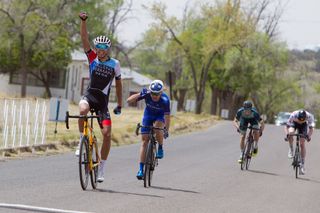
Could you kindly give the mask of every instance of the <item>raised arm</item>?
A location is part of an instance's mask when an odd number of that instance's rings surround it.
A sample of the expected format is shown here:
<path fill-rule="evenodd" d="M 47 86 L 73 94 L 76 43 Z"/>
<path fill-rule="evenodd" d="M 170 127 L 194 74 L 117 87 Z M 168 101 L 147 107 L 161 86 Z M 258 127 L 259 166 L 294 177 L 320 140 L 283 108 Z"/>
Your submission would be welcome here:
<path fill-rule="evenodd" d="M 80 26 L 80 34 L 83 46 L 84 51 L 87 52 L 90 50 L 90 46 L 88 33 L 87 30 L 86 21 L 88 17 L 86 13 L 85 12 L 81 12 L 79 15 L 80 19 L 81 19 Z"/>

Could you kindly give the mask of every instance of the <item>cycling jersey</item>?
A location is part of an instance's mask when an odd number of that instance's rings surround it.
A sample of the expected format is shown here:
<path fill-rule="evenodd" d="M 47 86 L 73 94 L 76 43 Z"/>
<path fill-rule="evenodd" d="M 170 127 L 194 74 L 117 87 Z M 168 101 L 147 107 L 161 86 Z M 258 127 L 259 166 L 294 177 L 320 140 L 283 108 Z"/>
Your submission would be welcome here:
<path fill-rule="evenodd" d="M 310 127 L 308 128 L 313 128 L 315 127 L 315 123 L 313 114 L 310 113 L 306 111 L 306 118 L 305 122 L 301 124 L 302 123 L 297 122 L 299 121 L 298 116 L 299 110 L 292 112 L 287 122 L 287 126 L 292 127 L 294 127 L 294 129 L 297 124 L 303 125 L 302 124 L 306 124 L 305 126 Z"/>
<path fill-rule="evenodd" d="M 106 61 L 102 62 L 97 58 L 97 54 L 92 50 L 90 49 L 86 54 L 88 58 L 89 62 L 90 79 L 89 88 L 96 88 L 102 90 L 105 95 L 109 96 L 111 86 L 114 76 L 117 80 L 121 80 L 120 64 L 118 60 L 111 58 L 110 58 Z"/>
<path fill-rule="evenodd" d="M 94 109 L 96 113 L 102 115 L 102 120 L 99 120 L 99 124 L 101 128 L 105 125 L 110 127 L 111 121 L 110 114 L 108 108 L 109 95 L 112 83 L 114 76 L 117 80 L 121 80 L 120 64 L 118 60 L 111 58 L 103 62 L 98 59 L 97 55 L 94 51 L 90 49 L 86 54 L 88 58 L 89 64 L 90 81 L 87 89 L 84 94 L 80 103 L 83 101 L 87 102 L 89 104 L 90 108 Z"/>
<path fill-rule="evenodd" d="M 145 126 L 152 126 L 155 121 L 160 121 L 164 123 L 165 122 L 164 115 L 170 115 L 170 100 L 168 96 L 164 93 L 162 93 L 160 98 L 158 102 L 153 101 L 150 93 L 148 94 L 147 94 L 143 97 L 138 99 L 138 101 L 142 100 L 143 99 L 145 100 L 146 106 L 144 111 L 144 115 L 142 120 L 142 124 Z M 141 133 L 144 134 L 148 134 L 150 130 L 151 129 L 145 128 L 141 128 Z"/>
<path fill-rule="evenodd" d="M 259 122 L 263 119 L 261 119 L 260 115 L 255 108 L 249 109 L 251 110 L 250 114 L 246 115 L 245 113 L 245 109 L 243 107 L 239 109 L 236 114 L 236 118 L 240 123 L 239 128 L 243 134 L 244 133 L 245 133 L 249 124 L 250 123 L 253 128 L 258 129 L 259 129 Z"/>

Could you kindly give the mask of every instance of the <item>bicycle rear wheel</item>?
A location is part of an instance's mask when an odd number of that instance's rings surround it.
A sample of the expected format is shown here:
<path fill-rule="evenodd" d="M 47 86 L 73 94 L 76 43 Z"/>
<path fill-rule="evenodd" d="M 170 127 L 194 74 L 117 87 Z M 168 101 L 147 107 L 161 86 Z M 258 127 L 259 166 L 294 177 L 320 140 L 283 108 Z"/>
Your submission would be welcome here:
<path fill-rule="evenodd" d="M 151 185 L 152 173 L 151 169 L 153 162 L 152 154 L 153 150 L 153 145 L 152 141 L 149 141 L 146 152 L 145 168 L 144 173 L 144 187 L 147 187 Z"/>
<path fill-rule="evenodd" d="M 79 171 L 80 183 L 83 190 L 87 190 L 86 189 L 88 185 L 89 175 L 90 171 L 88 157 L 88 138 L 84 136 L 85 137 L 82 137 L 80 144 L 79 163 Z"/>
<path fill-rule="evenodd" d="M 93 189 L 96 189 L 97 185 L 97 177 L 98 173 L 99 157 L 97 143 L 96 139 L 94 136 L 94 141 L 92 145 L 91 151 L 91 155 L 93 166 L 92 171 L 91 169 L 90 174 L 91 184 Z"/>

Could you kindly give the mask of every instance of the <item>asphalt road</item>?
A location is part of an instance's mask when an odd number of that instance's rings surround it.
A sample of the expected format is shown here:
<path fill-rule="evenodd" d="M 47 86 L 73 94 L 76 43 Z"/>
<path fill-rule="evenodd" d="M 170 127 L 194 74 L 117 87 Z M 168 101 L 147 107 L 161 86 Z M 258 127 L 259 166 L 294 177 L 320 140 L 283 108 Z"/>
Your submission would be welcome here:
<path fill-rule="evenodd" d="M 105 182 L 98 185 L 98 190 L 82 190 L 79 183 L 77 159 L 72 153 L 50 156 L 0 162 L 0 212 L 6 213 L 19 212 L 93 212 L 97 213 L 116 212 L 195 212 L 283 212 L 320 212 L 320 171 L 319 167 L 320 159 L 319 130 L 315 131 L 312 141 L 307 146 L 306 175 L 299 179 L 295 178 L 293 169 L 290 165 L 291 161 L 287 157 L 288 145 L 283 140 L 283 128 L 270 125 L 267 126 L 259 145 L 259 155 L 252 160 L 250 171 L 241 171 L 237 162 L 239 155 L 239 136 L 230 122 L 222 122 L 204 131 L 170 138 L 165 145 L 165 158 L 160 161 L 153 178 L 153 187 L 144 189 L 142 181 L 138 181 L 135 176 L 138 168 L 138 156 L 139 144 L 127 146 L 112 148 L 106 171 Z"/>

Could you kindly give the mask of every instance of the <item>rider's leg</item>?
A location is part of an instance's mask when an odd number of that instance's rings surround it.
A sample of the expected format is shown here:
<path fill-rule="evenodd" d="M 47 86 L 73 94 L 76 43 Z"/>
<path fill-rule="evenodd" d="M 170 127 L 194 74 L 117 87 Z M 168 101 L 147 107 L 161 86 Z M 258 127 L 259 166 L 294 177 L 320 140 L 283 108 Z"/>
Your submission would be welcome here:
<path fill-rule="evenodd" d="M 79 103 L 79 114 L 82 115 L 87 115 L 87 113 L 88 113 L 90 109 L 89 104 L 87 100 L 82 99 Z M 80 139 L 79 138 L 79 143 L 76 149 L 75 154 L 77 156 L 79 156 L 80 144 L 83 134 L 83 126 L 84 122 L 83 119 L 78 119 L 78 124 Z"/>
<path fill-rule="evenodd" d="M 157 141 L 159 145 L 158 148 L 157 156 L 156 157 L 160 159 L 162 159 L 164 154 L 163 147 L 163 131 L 161 130 L 155 130 L 156 138 Z M 157 120 L 156 122 L 155 120 L 154 126 L 159 128 L 163 128 L 164 126 L 164 122 L 161 120 Z"/>
<path fill-rule="evenodd" d="M 288 138 L 289 146 L 288 157 L 291 158 L 293 157 L 293 136 L 292 136 L 295 132 L 295 128 L 293 127 L 289 127 L 288 130 Z"/>
<path fill-rule="evenodd" d="M 87 113 L 88 113 L 90 109 L 89 104 L 87 100 L 82 99 L 79 103 L 79 111 L 80 115 L 87 115 Z M 78 125 L 80 134 L 81 133 L 83 132 L 83 123 L 84 123 L 83 119 L 78 119 Z"/>
<path fill-rule="evenodd" d="M 163 145 L 163 131 L 159 130 L 155 130 L 156 138 L 156 139 L 159 144 L 159 145 Z M 161 121 L 155 121 L 154 126 L 158 128 L 162 128 L 164 127 L 164 123 Z"/>
<path fill-rule="evenodd" d="M 105 164 L 109 154 L 111 145 L 111 120 L 103 120 L 102 123 L 102 127 L 101 132 L 103 136 L 103 142 L 101 148 L 101 160 L 99 166 L 98 173 L 98 177 L 97 181 L 99 182 L 103 182 L 104 180 L 104 170 Z"/>

